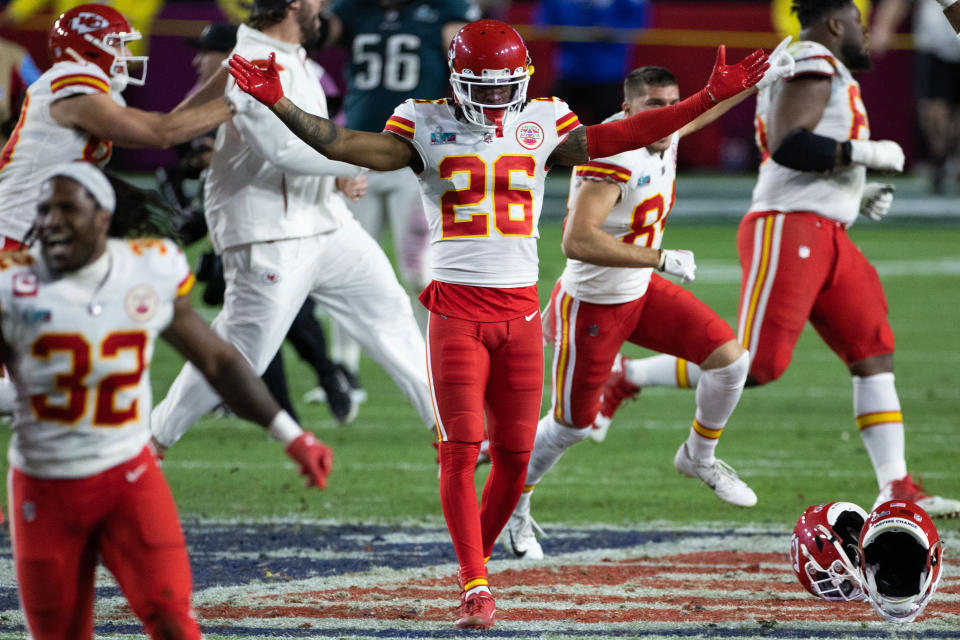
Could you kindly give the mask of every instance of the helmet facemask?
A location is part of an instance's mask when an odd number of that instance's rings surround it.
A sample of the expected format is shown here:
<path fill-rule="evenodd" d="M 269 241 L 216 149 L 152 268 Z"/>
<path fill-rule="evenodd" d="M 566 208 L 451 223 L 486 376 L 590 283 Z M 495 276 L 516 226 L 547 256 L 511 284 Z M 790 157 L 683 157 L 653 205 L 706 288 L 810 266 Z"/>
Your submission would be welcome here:
<path fill-rule="evenodd" d="M 483 69 L 479 78 L 470 70 L 464 70 L 463 73 L 451 72 L 450 79 L 456 101 L 463 111 L 464 115 L 470 122 L 486 128 L 494 128 L 498 136 L 502 135 L 503 128 L 513 122 L 525 104 L 529 77 L 527 69 L 521 67 L 512 71 Z M 501 102 L 490 101 L 484 94 L 495 88 L 509 88 L 510 94 L 506 100 Z"/>
<path fill-rule="evenodd" d="M 837 557 L 826 568 L 820 565 L 804 544 L 800 544 L 800 549 L 806 561 L 802 568 L 808 577 L 812 589 L 815 594 L 828 601 L 861 601 L 867 598 L 855 563 L 845 549 L 847 545 L 830 532 L 826 526 L 817 524 L 817 534 L 820 539 L 834 547 Z"/>
<path fill-rule="evenodd" d="M 137 30 L 127 32 L 109 33 L 101 39 L 87 33 L 82 36 L 88 43 L 100 50 L 113 61 L 108 66 L 109 71 L 111 90 L 121 93 L 128 85 L 141 86 L 145 84 L 147 69 L 148 56 L 139 56 L 129 55 L 128 43 L 140 40 L 142 36 Z M 68 47 L 65 51 L 77 61 L 82 63 L 90 62 L 74 50 Z M 139 75 L 135 76 L 130 75 L 130 62 L 139 67 Z"/>

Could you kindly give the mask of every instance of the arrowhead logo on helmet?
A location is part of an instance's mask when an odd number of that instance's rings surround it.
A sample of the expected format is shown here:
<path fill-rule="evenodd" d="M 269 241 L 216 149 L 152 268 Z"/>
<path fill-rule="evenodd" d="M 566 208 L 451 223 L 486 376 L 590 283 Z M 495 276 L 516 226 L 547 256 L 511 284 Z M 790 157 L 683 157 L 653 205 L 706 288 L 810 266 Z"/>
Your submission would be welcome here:
<path fill-rule="evenodd" d="M 488 129 L 494 129 L 498 137 L 503 136 L 503 129 L 516 119 L 526 102 L 526 94 L 532 67 L 526 45 L 515 29 L 505 23 L 495 20 L 479 20 L 463 26 L 451 42 L 448 55 L 450 78 L 455 100 L 468 121 Z"/>

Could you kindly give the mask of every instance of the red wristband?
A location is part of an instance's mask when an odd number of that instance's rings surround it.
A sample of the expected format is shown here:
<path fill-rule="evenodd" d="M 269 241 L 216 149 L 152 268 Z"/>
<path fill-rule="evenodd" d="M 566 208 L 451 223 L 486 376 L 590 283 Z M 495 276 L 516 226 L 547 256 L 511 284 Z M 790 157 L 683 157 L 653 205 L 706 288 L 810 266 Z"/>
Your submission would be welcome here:
<path fill-rule="evenodd" d="M 644 147 L 672 134 L 715 105 L 705 88 L 675 105 L 640 112 L 622 120 L 586 127 L 586 132 L 588 152 L 591 159 L 603 158 L 627 151 Z"/>

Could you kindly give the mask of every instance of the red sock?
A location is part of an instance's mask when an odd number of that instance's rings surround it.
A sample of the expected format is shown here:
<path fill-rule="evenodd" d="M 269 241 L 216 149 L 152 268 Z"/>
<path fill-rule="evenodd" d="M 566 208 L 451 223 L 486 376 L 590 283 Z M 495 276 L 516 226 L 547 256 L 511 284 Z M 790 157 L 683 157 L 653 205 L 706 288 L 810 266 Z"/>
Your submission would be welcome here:
<path fill-rule="evenodd" d="M 441 505 L 443 512 L 460 567 L 461 584 L 465 584 L 473 580 L 487 577 L 481 540 L 480 511 L 478 507 L 474 479 L 476 462 L 480 447 L 480 442 L 469 443 L 449 441 L 440 442 L 441 475 L 440 486 Z"/>
<path fill-rule="evenodd" d="M 484 557 L 490 556 L 497 538 L 506 524 L 521 495 L 526 475 L 530 452 L 513 452 L 499 449 L 492 441 L 490 446 L 491 470 L 482 492 L 480 516 Z"/>

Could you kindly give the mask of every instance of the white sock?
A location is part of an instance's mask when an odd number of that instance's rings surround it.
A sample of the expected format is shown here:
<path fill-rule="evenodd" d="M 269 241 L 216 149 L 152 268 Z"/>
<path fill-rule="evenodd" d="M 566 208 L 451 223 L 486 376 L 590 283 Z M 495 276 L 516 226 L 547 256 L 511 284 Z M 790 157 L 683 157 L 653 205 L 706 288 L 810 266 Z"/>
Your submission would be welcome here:
<path fill-rule="evenodd" d="M 530 511 L 530 503 L 533 490 L 536 485 L 526 485 L 512 513 L 516 515 L 527 515 Z"/>
<path fill-rule="evenodd" d="M 742 393 L 749 368 L 749 354 L 745 352 L 731 364 L 723 367 L 703 371 L 696 389 L 697 408 L 694 422 L 687 440 L 687 445 L 691 458 L 705 462 L 712 462 L 719 438 Z"/>
<path fill-rule="evenodd" d="M 590 427 L 581 429 L 567 427 L 558 423 L 552 418 L 552 411 L 541 419 L 538 425 L 534 446 L 529 461 L 526 482 L 527 486 L 535 485 L 540 481 L 545 473 L 551 469 L 569 447 L 586 438 L 590 432 Z"/>
<path fill-rule="evenodd" d="M 668 355 L 662 355 L 630 360 L 626 363 L 625 374 L 628 381 L 639 387 L 655 387 L 688 388 L 696 387 L 701 375 L 701 370 L 697 365 L 685 360 Z"/>
<path fill-rule="evenodd" d="M 894 382 L 894 374 L 890 372 L 866 377 L 853 376 L 853 402 L 854 414 L 861 437 L 873 465 L 879 486 L 881 490 L 888 482 L 902 478 L 907 474 L 905 455 L 905 443 L 902 413 Z"/>

